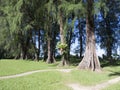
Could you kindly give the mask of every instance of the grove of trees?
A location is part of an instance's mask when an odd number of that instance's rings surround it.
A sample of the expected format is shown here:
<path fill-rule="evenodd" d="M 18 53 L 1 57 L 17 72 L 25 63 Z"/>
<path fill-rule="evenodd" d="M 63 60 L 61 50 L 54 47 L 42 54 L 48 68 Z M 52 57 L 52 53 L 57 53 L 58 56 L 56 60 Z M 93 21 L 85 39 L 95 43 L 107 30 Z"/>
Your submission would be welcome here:
<path fill-rule="evenodd" d="M 75 53 L 77 53 L 79 58 L 80 62 L 78 66 L 79 69 L 90 69 L 93 71 L 97 71 L 101 70 L 100 62 L 96 52 L 96 45 L 100 44 L 100 48 L 105 50 L 106 54 L 104 55 L 111 64 L 114 62 L 114 56 L 118 56 L 120 57 L 120 26 L 120 0 L 0 0 L 0 58 L 5 59 L 3 58 L 18 59 L 31 59 L 37 61 L 38 61 L 42 58 L 46 63 L 52 63 L 56 62 L 56 58 L 60 56 L 61 58 L 60 66 L 64 66 L 68 65 L 71 59 L 71 55 L 70 53 L 72 44 L 76 42 L 75 41 L 77 38 L 79 44 L 76 48 L 74 52 Z"/>

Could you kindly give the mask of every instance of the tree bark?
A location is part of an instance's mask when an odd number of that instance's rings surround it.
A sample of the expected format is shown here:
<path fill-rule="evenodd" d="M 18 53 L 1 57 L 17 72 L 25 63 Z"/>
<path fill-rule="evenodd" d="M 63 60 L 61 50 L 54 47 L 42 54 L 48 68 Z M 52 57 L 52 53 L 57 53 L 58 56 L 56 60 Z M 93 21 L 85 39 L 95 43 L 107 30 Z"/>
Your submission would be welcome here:
<path fill-rule="evenodd" d="M 55 62 L 54 53 L 53 52 L 51 40 L 48 39 L 48 57 L 46 62 L 49 63 L 54 63 Z"/>
<path fill-rule="evenodd" d="M 63 22 L 62 11 L 60 9 L 59 15 L 60 13 L 59 17 L 60 15 L 60 39 L 62 44 L 65 44 L 65 38 L 63 28 Z M 62 55 L 61 62 L 59 65 L 60 66 L 67 66 L 68 65 L 67 56 L 66 58 L 66 53 Z M 63 52 L 61 49 L 61 54 Z"/>
<path fill-rule="evenodd" d="M 82 30 L 82 26 L 79 19 L 79 24 L 78 29 L 79 27 L 79 32 L 80 38 L 79 36 L 80 42 L 80 58 L 82 58 L 83 48 L 83 39 L 82 38 L 83 34 Z"/>
<path fill-rule="evenodd" d="M 80 63 L 79 64 L 78 68 L 81 69 L 89 69 L 93 71 L 101 71 L 101 69 L 97 54 L 96 53 L 95 42 L 94 27 L 94 15 L 92 14 L 93 8 L 93 0 L 87 0 L 87 7 L 86 22 L 86 35 L 87 33 L 86 37 L 87 35 L 86 40 L 86 48 L 85 52 L 84 57 Z"/>
<path fill-rule="evenodd" d="M 45 61 L 46 63 L 47 57 L 47 53 L 48 49 L 47 44 L 47 39 L 42 36 L 41 38 L 43 42 L 42 41 L 43 53 L 44 57 L 43 55 L 43 61 Z M 44 37 L 46 34 L 46 32 L 44 32 Z"/>
<path fill-rule="evenodd" d="M 52 35 L 52 27 L 53 26 L 49 25 L 48 36 L 47 40 L 48 42 L 47 41 L 48 49 L 48 57 L 46 62 L 49 63 L 54 63 L 55 62 L 54 53 L 53 47 L 54 45 L 53 46 L 54 42 L 53 44 L 54 41 L 52 37 L 53 33 Z"/>
<path fill-rule="evenodd" d="M 47 44 L 48 43 L 44 44 L 43 49 L 44 47 L 44 56 L 43 60 L 46 61 L 47 57 L 47 53 L 48 49 L 47 51 L 48 47 L 47 49 Z"/>
<path fill-rule="evenodd" d="M 18 36 L 20 40 L 20 50 L 21 48 L 20 55 L 20 59 L 25 59 L 25 46 L 23 37 L 25 36 L 22 35 L 22 31 L 19 31 L 18 34 Z"/>
<path fill-rule="evenodd" d="M 22 48 L 21 47 L 20 59 L 22 59 L 23 61 L 24 57 L 24 53 Z"/>
<path fill-rule="evenodd" d="M 70 28 L 70 30 L 68 32 L 67 41 L 68 45 L 67 52 L 67 60 L 70 61 L 70 50 L 72 37 L 72 28 Z"/>
<path fill-rule="evenodd" d="M 28 30 L 27 32 L 28 34 L 25 44 L 24 50 L 25 54 L 25 59 L 29 59 L 27 58 L 32 59 L 33 58 L 32 54 L 28 52 L 30 48 L 30 40 L 32 40 L 32 30 Z"/>
<path fill-rule="evenodd" d="M 53 36 L 52 34 L 53 38 L 52 42 L 53 44 L 52 43 L 53 54 L 54 58 L 55 57 L 56 49 L 55 51 L 56 47 L 56 39 L 57 33 L 56 29 L 57 31 L 56 25 L 57 27 L 57 22 L 55 22 L 53 30 Z"/>

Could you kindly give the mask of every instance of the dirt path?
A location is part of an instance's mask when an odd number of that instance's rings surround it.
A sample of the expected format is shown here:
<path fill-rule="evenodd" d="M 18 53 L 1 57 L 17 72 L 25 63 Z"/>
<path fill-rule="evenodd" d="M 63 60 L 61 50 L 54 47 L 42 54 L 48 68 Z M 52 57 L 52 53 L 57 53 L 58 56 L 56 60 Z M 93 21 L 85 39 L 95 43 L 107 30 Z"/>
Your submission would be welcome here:
<path fill-rule="evenodd" d="M 44 72 L 51 71 L 55 71 L 66 72 L 67 73 L 71 71 L 73 69 L 49 69 L 45 70 L 39 70 L 31 71 L 19 74 L 7 76 L 2 76 L 1 75 L 0 80 L 5 79 L 13 78 L 20 77 L 28 75 L 39 72 Z"/>
<path fill-rule="evenodd" d="M 71 87 L 73 90 L 100 90 L 106 87 L 116 83 L 120 81 L 120 77 L 119 77 L 109 80 L 106 82 L 99 84 L 98 84 L 94 86 L 82 86 L 76 83 L 68 84 L 67 86 Z"/>
<path fill-rule="evenodd" d="M 92 87 L 82 86 L 81 86 L 77 83 L 74 83 L 66 85 L 70 87 L 74 90 L 92 90 L 90 88 Z"/>

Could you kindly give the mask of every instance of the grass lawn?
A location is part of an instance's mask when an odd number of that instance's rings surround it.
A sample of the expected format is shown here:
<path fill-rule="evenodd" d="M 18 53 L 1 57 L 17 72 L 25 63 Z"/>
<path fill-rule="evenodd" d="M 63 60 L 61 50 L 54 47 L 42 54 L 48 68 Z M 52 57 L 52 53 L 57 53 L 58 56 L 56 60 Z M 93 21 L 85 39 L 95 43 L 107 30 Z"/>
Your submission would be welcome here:
<path fill-rule="evenodd" d="M 25 72 L 30 71 L 36 70 L 47 69 L 54 69 L 59 68 L 56 66 L 60 63 L 58 62 L 54 63 L 56 64 L 48 64 L 42 61 L 37 62 L 28 60 L 0 60 L 0 76 L 11 75 Z M 72 68 L 75 66 L 71 66 L 69 67 L 63 67 L 66 68 Z"/>
<path fill-rule="evenodd" d="M 120 75 L 120 66 L 106 66 L 108 67 L 104 67 L 102 72 L 99 73 L 95 72 L 79 70 L 74 69 L 70 72 L 69 73 L 54 71 L 43 72 L 35 73 L 30 75 L 17 78 L 11 79 L 0 80 L 0 90 L 73 90 L 65 85 L 69 83 L 78 83 L 82 85 L 93 85 L 104 82 L 110 79 Z M 56 67 L 58 63 L 56 64 L 47 64 L 41 61 L 39 62 L 28 61 L 18 60 L 1 60 L 0 63 L 0 74 L 1 76 L 6 75 L 16 74 L 18 73 L 35 70 L 42 69 L 54 69 L 59 67 Z M 115 87 L 114 85 L 111 87 L 115 88 L 118 88 L 118 84 L 119 86 L 120 84 L 119 82 Z M 109 86 L 108 89 L 104 89 L 107 90 L 119 90 L 117 89 L 109 89 Z M 69 68 L 68 66 L 67 68 Z"/>
<path fill-rule="evenodd" d="M 39 62 L 30 61 L 22 60 L 0 60 L 0 76 L 2 76 L 16 74 L 28 71 L 30 71 L 42 69 L 46 69 L 50 68 L 49 69 L 53 68 L 57 68 L 56 67 L 57 64 L 46 64 L 46 63 L 41 61 Z"/>
<path fill-rule="evenodd" d="M 59 73 L 61 72 L 43 72 L 41 73 L 37 73 L 30 75 L 22 77 L 12 79 L 0 80 L 0 90 L 73 90 L 69 88 L 70 87 L 65 86 L 63 81 L 64 81 L 61 74 Z"/>
<path fill-rule="evenodd" d="M 77 70 L 74 70 L 76 71 L 72 71 L 71 77 L 75 83 L 76 82 L 77 82 L 81 84 L 82 85 L 87 85 L 87 86 L 91 85 L 95 85 L 95 84 L 104 82 L 114 77 L 109 77 L 109 74 L 111 73 L 100 72 L 102 73 L 93 72 L 89 71 L 85 71 L 79 70 L 81 71 Z"/>

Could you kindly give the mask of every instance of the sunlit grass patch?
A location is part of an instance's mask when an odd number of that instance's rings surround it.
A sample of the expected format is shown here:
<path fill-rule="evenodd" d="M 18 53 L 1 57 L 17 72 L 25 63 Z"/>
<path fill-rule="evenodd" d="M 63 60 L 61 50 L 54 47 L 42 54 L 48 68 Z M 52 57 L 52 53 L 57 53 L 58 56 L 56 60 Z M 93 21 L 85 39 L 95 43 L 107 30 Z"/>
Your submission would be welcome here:
<path fill-rule="evenodd" d="M 81 84 L 82 85 L 96 85 L 96 84 L 104 82 L 112 78 L 114 77 L 110 77 L 109 74 L 111 73 L 107 72 L 108 73 L 104 72 L 99 73 L 97 72 L 92 72 L 88 70 L 87 71 L 79 70 L 75 70 L 71 72 L 71 80 L 72 78 L 73 82 L 77 82 Z"/>
<path fill-rule="evenodd" d="M 39 62 L 24 60 L 0 60 L 0 76 L 10 75 L 17 74 L 21 73 L 35 70 L 48 69 L 56 69 L 59 68 L 60 69 L 67 68 L 65 69 L 69 68 L 73 68 L 74 66 L 59 67 L 58 68 L 58 64 L 61 63 L 59 61 L 53 64 L 47 64 L 46 62 L 40 61 Z"/>
<path fill-rule="evenodd" d="M 0 60 L 0 76 L 9 75 L 16 74 L 29 71 L 38 70 L 43 69 L 47 69 L 56 68 L 56 64 L 46 64 L 45 62 L 41 61 L 37 62 L 33 61 L 21 60 Z"/>

